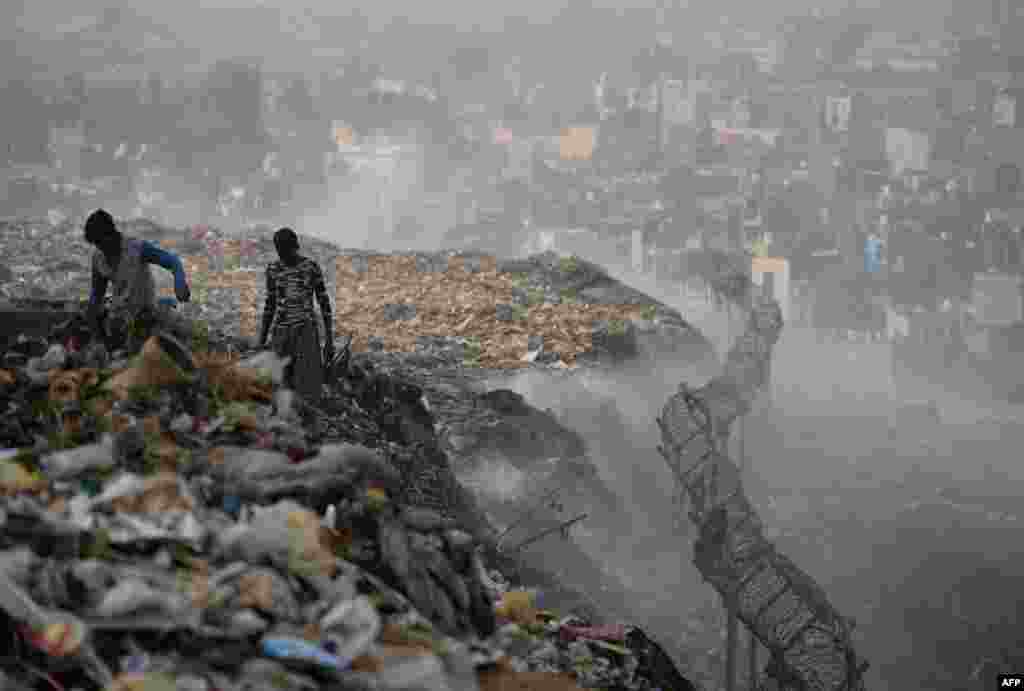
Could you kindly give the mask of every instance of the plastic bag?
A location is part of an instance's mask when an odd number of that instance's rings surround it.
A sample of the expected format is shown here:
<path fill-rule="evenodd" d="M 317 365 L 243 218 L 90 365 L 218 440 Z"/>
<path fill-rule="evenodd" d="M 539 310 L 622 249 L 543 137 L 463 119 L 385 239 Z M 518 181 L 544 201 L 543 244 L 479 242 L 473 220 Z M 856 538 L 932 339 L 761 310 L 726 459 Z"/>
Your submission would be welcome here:
<path fill-rule="evenodd" d="M 96 614 L 102 617 L 111 618 L 124 617 L 145 610 L 157 609 L 170 615 L 175 616 L 184 613 L 190 606 L 190 602 L 177 593 L 168 593 L 157 591 L 140 580 L 128 580 L 120 583 L 107 593 L 96 609 Z"/>
<path fill-rule="evenodd" d="M 281 357 L 271 351 L 265 351 L 242 361 L 237 365 L 241 369 L 252 370 L 263 376 L 269 377 L 275 386 L 283 386 L 285 379 L 285 370 L 291 362 L 291 357 Z"/>
<path fill-rule="evenodd" d="M 331 641 L 335 647 L 334 653 L 342 662 L 346 668 L 358 657 L 368 650 L 380 633 L 382 626 L 380 617 L 369 599 L 361 595 L 353 600 L 344 602 L 336 606 L 321 619 L 320 628 L 325 634 L 325 639 Z"/>
<path fill-rule="evenodd" d="M 92 470 L 111 468 L 114 466 L 114 437 L 109 434 L 104 434 L 99 443 L 87 444 L 71 449 L 55 452 L 46 456 L 43 462 L 45 474 L 52 480 L 61 480 L 68 479 Z"/>

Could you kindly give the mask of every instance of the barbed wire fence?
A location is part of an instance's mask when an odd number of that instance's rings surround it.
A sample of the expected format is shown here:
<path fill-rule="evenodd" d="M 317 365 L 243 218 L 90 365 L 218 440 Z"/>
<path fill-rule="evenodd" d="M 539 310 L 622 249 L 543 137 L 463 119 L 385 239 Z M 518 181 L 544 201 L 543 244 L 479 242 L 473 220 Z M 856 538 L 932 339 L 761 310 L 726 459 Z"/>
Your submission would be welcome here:
<path fill-rule="evenodd" d="M 677 526 L 682 529 L 687 518 L 699 529 L 692 560 L 706 582 L 710 583 L 771 656 L 762 679 L 755 682 L 757 691 L 864 691 L 863 675 L 869 664 L 855 653 L 851 639 L 853 621 L 841 616 L 814 579 L 779 552 L 764 535 L 762 522 L 744 493 L 739 466 L 727 455 L 732 424 L 749 413 L 760 390 L 767 384 L 769 363 L 784 322 L 777 301 L 756 293 L 744 261 L 718 252 L 704 252 L 697 271 L 717 297 L 744 311 L 747 326 L 727 355 L 724 371 L 701 388 L 692 388 L 683 382 L 665 404 L 657 421 L 663 441 L 658 449 L 674 476 Z"/>

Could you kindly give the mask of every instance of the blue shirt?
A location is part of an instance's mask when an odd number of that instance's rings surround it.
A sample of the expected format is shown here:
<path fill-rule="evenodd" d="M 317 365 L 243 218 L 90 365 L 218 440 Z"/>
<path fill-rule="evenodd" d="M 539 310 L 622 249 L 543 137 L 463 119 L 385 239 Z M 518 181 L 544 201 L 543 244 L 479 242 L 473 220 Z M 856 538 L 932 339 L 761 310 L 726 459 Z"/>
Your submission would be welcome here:
<path fill-rule="evenodd" d="M 158 265 L 173 273 L 176 293 L 182 291 L 188 285 L 183 265 L 179 257 L 148 241 L 142 241 L 142 247 L 141 260 L 148 265 Z M 94 268 L 92 276 L 92 291 L 90 297 L 90 304 L 95 305 L 104 301 L 110 279 L 97 272 Z"/>

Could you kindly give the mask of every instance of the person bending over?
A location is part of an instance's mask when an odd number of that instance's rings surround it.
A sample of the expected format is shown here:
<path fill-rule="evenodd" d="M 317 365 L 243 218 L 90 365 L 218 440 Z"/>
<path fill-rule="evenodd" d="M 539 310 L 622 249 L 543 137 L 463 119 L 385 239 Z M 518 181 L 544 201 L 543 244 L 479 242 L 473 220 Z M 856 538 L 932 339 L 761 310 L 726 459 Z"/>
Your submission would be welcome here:
<path fill-rule="evenodd" d="M 165 328 L 178 337 L 188 337 L 190 329 L 184 321 L 170 318 L 170 313 L 157 309 L 157 292 L 150 266 L 155 264 L 173 273 L 177 300 L 184 303 L 191 300 L 190 290 L 182 262 L 177 256 L 150 242 L 122 234 L 110 213 L 102 208 L 91 214 L 86 221 L 84 231 L 85 240 L 95 248 L 91 260 L 92 286 L 87 313 L 94 333 L 103 338 L 109 347 L 114 349 L 126 346 L 130 349 L 141 346 L 141 342 L 153 328 Z M 105 300 L 109 285 L 113 283 L 110 309 L 105 308 Z"/>

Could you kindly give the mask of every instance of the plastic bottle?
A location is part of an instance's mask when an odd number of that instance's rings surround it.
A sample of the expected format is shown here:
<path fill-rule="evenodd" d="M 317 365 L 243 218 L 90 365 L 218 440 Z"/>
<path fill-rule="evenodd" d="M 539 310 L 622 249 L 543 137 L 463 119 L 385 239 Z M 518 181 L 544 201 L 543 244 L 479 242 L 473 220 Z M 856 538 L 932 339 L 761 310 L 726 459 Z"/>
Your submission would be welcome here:
<path fill-rule="evenodd" d="M 343 671 L 344 667 L 340 659 L 328 653 L 316 645 L 301 640 L 288 638 L 264 638 L 261 644 L 262 651 L 268 657 L 288 662 L 296 662 L 306 664 L 311 664 L 322 669 L 334 671 Z"/>

